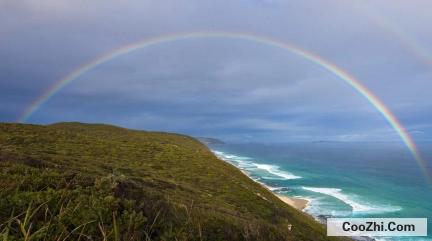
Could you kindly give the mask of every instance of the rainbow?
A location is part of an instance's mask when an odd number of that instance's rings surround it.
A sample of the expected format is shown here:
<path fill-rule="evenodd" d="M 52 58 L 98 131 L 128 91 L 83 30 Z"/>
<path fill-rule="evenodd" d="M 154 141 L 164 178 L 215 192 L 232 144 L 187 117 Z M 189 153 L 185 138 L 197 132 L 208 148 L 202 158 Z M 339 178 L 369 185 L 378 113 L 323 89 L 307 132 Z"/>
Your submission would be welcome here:
<path fill-rule="evenodd" d="M 397 39 L 400 45 L 403 45 L 404 49 L 408 51 L 425 65 L 428 67 L 432 67 L 432 57 L 424 47 L 417 41 L 413 37 L 406 33 L 399 27 L 393 24 L 381 14 L 377 13 L 373 8 L 368 8 L 364 13 L 381 28 L 381 30 L 390 34 L 398 37 L 394 39 Z"/>
<path fill-rule="evenodd" d="M 115 49 L 96 58 L 89 62 L 85 63 L 62 78 L 54 83 L 50 88 L 36 99 L 22 114 L 17 121 L 24 122 L 54 95 L 72 81 L 96 67 L 111 60 L 139 49 L 145 48 L 164 43 L 175 41 L 191 39 L 210 38 L 238 39 L 267 45 L 285 50 L 290 52 L 320 66 L 341 79 L 369 101 L 383 116 L 397 133 L 416 161 L 428 181 L 432 184 L 432 175 L 428 169 L 426 161 L 422 158 L 414 142 L 406 130 L 391 111 L 386 107 L 384 103 L 360 82 L 351 75 L 339 67 L 317 55 L 288 43 L 266 37 L 244 33 L 230 32 L 220 32 L 213 31 L 209 32 L 194 32 L 170 34 L 152 38 L 144 39 L 134 43 Z"/>

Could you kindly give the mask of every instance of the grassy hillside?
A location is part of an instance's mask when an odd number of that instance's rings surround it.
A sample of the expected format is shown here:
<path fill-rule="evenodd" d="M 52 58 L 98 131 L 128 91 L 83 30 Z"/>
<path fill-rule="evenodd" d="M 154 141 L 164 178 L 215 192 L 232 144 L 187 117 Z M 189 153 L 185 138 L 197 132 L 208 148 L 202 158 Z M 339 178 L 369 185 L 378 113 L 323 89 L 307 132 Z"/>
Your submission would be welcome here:
<path fill-rule="evenodd" d="M 112 126 L 74 123 L 60 123 L 46 126 L 15 124 L 0 124 L 0 230 L 3 240 L 317 240 L 326 240 L 325 232 L 321 226 L 305 215 L 286 205 L 258 184 L 252 181 L 231 165 L 219 160 L 202 144 L 193 138 L 181 135 L 130 130 Z M 293 230 L 287 230 L 290 223 Z"/>

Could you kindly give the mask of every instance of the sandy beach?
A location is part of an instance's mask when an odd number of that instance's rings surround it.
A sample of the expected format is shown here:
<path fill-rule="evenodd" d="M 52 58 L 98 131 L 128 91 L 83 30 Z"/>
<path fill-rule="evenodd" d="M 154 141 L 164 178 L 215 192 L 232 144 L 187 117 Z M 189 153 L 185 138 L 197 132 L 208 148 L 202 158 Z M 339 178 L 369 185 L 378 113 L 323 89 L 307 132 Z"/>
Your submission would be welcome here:
<path fill-rule="evenodd" d="M 258 183 L 268 190 L 274 195 L 280 199 L 284 202 L 293 207 L 301 211 L 305 208 L 306 208 L 309 202 L 309 200 L 298 198 L 290 197 L 282 195 L 277 194 L 270 190 L 271 189 L 264 184 L 259 182 L 258 182 L 255 180 L 254 180 L 249 176 L 250 174 L 244 170 L 241 169 L 231 163 L 227 162 L 227 161 L 220 157 L 218 158 L 223 161 L 233 166 L 239 170 L 246 176 L 254 181 Z"/>
<path fill-rule="evenodd" d="M 262 183 L 258 182 L 260 184 L 265 188 L 268 190 L 273 194 L 284 202 L 293 207 L 301 211 L 305 208 L 306 208 L 309 203 L 309 200 L 300 198 L 289 197 L 287 196 L 277 194 L 271 191 L 269 187 L 268 187 Z M 245 171 L 233 165 L 233 166 L 237 168 L 245 175 L 249 178 L 251 177 L 249 175 L 250 174 Z M 251 178 L 254 182 L 255 180 L 252 179 L 253 178 Z"/>
<path fill-rule="evenodd" d="M 309 201 L 305 199 L 289 197 L 275 194 L 276 196 L 289 205 L 299 210 L 302 210 L 308 206 Z"/>

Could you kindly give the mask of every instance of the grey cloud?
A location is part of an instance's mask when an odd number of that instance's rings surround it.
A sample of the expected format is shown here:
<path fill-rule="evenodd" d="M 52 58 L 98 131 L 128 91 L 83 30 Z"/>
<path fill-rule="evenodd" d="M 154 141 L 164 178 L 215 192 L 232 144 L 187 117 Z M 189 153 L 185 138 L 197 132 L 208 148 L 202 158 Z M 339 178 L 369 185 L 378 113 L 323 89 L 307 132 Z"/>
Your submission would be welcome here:
<path fill-rule="evenodd" d="M 431 70 L 401 43 L 401 38 L 390 31 L 383 31 L 383 26 L 370 13 L 377 14 L 419 43 L 428 51 L 432 49 L 428 44 L 432 38 L 429 29 L 432 16 L 428 12 L 430 1 L 365 1 L 353 4 L 338 0 L 322 1 L 241 0 L 237 1 L 148 1 L 134 0 L 126 2 L 111 1 L 7 0 L 0 2 L 0 99 L 1 103 L 0 116 L 2 121 L 11 121 L 38 96 L 57 80 L 82 64 L 117 47 L 150 37 L 168 33 L 213 30 L 254 33 L 293 43 L 320 55 L 356 76 L 388 105 L 408 128 L 416 131 L 412 136 L 422 135 L 422 139 L 432 138 L 432 129 L 426 125 L 432 116 L 432 100 L 428 98 L 431 87 Z M 118 124 L 137 128 L 164 129 L 194 134 L 205 134 L 233 139 L 265 138 L 269 140 L 329 138 L 337 140 L 398 139 L 381 115 L 362 97 L 345 83 L 322 68 L 285 51 L 239 40 L 205 39 L 172 42 L 132 53 L 102 65 L 77 79 L 57 94 L 31 118 L 30 122 L 47 123 L 63 120 L 77 120 Z"/>

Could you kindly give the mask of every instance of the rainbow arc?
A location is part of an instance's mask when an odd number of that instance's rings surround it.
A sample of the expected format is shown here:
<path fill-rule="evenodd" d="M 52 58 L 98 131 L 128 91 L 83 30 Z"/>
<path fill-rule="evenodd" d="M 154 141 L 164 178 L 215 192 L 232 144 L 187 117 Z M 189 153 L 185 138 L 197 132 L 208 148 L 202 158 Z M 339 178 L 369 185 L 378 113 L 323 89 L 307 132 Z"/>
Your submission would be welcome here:
<path fill-rule="evenodd" d="M 387 121 L 396 132 L 408 149 L 414 158 L 428 181 L 432 184 L 432 175 L 428 169 L 426 161 L 422 157 L 412 138 L 407 131 L 385 104 L 365 86 L 359 81 L 347 72 L 324 58 L 288 43 L 266 37 L 244 33 L 230 32 L 221 32 L 214 31 L 210 32 L 200 32 L 180 33 L 165 35 L 153 38 L 144 39 L 140 41 L 115 49 L 83 64 L 65 76 L 54 83 L 27 108 L 18 119 L 19 122 L 26 122 L 30 116 L 43 106 L 52 96 L 74 80 L 100 65 L 121 56 L 137 50 L 169 42 L 192 39 L 217 38 L 234 39 L 238 39 L 266 45 L 288 51 L 309 61 L 320 66 L 336 76 L 351 87 L 368 101 Z"/>

